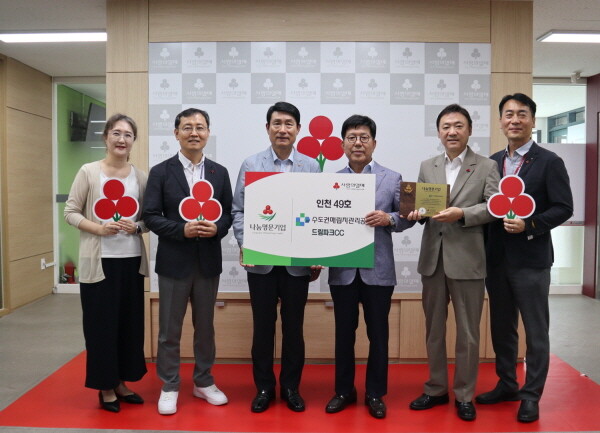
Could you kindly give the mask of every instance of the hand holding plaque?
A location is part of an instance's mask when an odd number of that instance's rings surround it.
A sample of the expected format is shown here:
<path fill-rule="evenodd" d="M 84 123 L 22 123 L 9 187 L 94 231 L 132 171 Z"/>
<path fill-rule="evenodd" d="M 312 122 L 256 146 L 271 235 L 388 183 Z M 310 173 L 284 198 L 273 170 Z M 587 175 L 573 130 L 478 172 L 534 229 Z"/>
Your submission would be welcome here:
<path fill-rule="evenodd" d="M 421 217 L 430 217 L 443 210 L 449 207 L 449 203 L 450 189 L 448 184 L 436 184 L 416 182 L 406 182 L 402 181 L 400 187 L 400 215 L 407 216 L 411 211 L 418 210 Z"/>

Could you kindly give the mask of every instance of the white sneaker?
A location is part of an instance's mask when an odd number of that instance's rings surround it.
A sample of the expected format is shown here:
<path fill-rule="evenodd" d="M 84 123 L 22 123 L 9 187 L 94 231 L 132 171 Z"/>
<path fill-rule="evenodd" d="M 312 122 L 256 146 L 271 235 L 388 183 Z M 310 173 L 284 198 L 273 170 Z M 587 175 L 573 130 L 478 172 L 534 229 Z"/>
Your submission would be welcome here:
<path fill-rule="evenodd" d="M 206 387 L 198 387 L 194 386 L 193 391 L 193 396 L 204 399 L 209 403 L 213 405 L 223 405 L 229 402 L 225 394 L 217 388 L 217 386 L 213 384 L 213 385 Z"/>
<path fill-rule="evenodd" d="M 177 410 L 178 391 L 174 391 L 168 392 L 161 390 L 161 394 L 158 403 L 158 410 L 159 414 L 164 415 L 168 415 L 175 414 Z"/>

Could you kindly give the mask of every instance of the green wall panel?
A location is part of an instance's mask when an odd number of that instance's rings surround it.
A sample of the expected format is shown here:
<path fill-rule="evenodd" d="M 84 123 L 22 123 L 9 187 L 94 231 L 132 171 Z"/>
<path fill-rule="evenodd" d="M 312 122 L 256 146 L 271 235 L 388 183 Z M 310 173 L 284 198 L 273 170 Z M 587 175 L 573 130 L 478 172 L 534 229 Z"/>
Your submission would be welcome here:
<path fill-rule="evenodd" d="M 99 142 L 92 144 L 81 141 L 71 142 L 70 112 L 79 113 L 83 118 L 87 117 L 90 102 L 103 106 L 104 103 L 74 90 L 64 85 L 57 85 L 57 178 L 59 195 L 68 195 L 76 173 L 83 164 L 104 158 L 105 154 L 103 143 Z M 65 262 L 72 261 L 77 267 L 78 263 L 79 239 L 79 231 L 65 222 L 63 215 L 65 204 L 60 202 L 57 207 L 58 216 L 59 264 L 60 268 L 59 272 L 62 276 Z"/>

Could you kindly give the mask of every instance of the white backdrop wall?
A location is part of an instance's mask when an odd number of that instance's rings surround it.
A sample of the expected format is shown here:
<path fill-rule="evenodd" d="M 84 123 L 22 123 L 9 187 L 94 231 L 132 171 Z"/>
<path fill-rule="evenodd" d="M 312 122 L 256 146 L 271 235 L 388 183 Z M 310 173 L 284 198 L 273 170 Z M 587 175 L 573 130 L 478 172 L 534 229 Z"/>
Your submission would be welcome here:
<path fill-rule="evenodd" d="M 149 43 L 149 167 L 175 154 L 179 148 L 173 134 L 175 116 L 184 109 L 195 106 L 209 112 L 211 135 L 205 151 L 205 155 L 228 168 L 234 189 L 241 162 L 248 156 L 270 146 L 265 129 L 267 108 L 274 103 L 283 100 L 295 104 L 301 112 L 301 129 L 297 143 L 303 138 L 311 136 L 311 120 L 318 116 L 326 116 L 333 125 L 332 137 L 339 137 L 342 122 L 352 114 L 368 114 L 377 124 L 377 146 L 373 158 L 381 164 L 401 173 L 405 180 L 416 181 L 421 161 L 441 153 L 443 149 L 437 137 L 435 119 L 442 108 L 451 103 L 459 103 L 469 110 L 474 122 L 470 145 L 478 153 L 488 156 L 490 147 L 490 44 L 451 43 L 369 42 L 186 42 L 184 43 Z M 422 228 L 418 225 L 402 233 L 394 234 L 394 248 L 399 292 L 417 292 L 421 290 L 420 277 L 416 270 Z M 238 262 L 239 249 L 231 231 L 223 240 L 223 269 L 220 291 L 247 291 L 246 273 Z M 312 292 L 328 292 L 327 271 L 309 287 Z M 334 172 L 344 167 L 346 158 L 325 161 L 324 172 Z M 157 238 L 151 235 L 151 264 L 153 269 Z M 153 274 L 151 290 L 158 291 L 157 278 Z"/>

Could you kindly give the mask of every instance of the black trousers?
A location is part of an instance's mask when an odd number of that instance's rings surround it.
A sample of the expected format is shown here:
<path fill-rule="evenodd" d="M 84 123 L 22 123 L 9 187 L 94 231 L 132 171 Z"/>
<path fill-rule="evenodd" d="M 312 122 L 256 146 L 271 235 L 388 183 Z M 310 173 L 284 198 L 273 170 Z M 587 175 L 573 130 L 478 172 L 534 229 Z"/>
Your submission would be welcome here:
<path fill-rule="evenodd" d="M 331 285 L 330 290 L 334 304 L 335 326 L 335 394 L 345 394 L 350 393 L 354 386 L 355 370 L 355 353 L 354 349 L 359 316 L 359 303 L 362 303 L 369 344 L 369 351 L 366 376 L 366 395 L 379 398 L 387 394 L 389 324 L 388 319 L 394 286 L 378 286 L 365 284 L 357 271 L 354 281 L 349 285 Z"/>
<path fill-rule="evenodd" d="M 141 257 L 130 258 L 102 258 L 102 265 L 105 279 L 96 283 L 80 283 L 80 293 L 83 315 L 83 328 L 87 353 L 85 387 L 102 390 L 113 389 L 122 381 L 136 381 L 141 379 L 147 371 L 144 356 L 144 292 L 143 277 L 139 272 Z"/>
<path fill-rule="evenodd" d="M 275 266 L 272 271 L 266 274 L 247 273 L 253 318 L 253 333 L 252 354 L 254 382 L 258 390 L 275 390 L 276 380 L 273 370 L 275 329 L 277 318 L 277 303 L 281 300 L 280 312 L 281 316 L 282 335 L 281 368 L 279 380 L 281 388 L 287 388 L 298 389 L 304 364 L 305 350 L 303 331 L 304 311 L 308 293 L 309 276 L 294 277 L 288 273 L 285 267 Z"/>
<path fill-rule="evenodd" d="M 489 266 L 486 281 L 487 290 L 489 295 L 492 343 L 496 356 L 496 372 L 499 378 L 499 386 L 508 391 L 515 391 L 519 389 L 516 376 L 516 366 L 518 351 L 518 317 L 520 312 L 524 324 L 526 339 L 526 382 L 520 390 L 520 399 L 539 401 L 545 385 L 549 367 L 549 309 L 548 300 L 550 280 L 550 268 L 510 268 L 504 263 L 498 266 Z"/>

